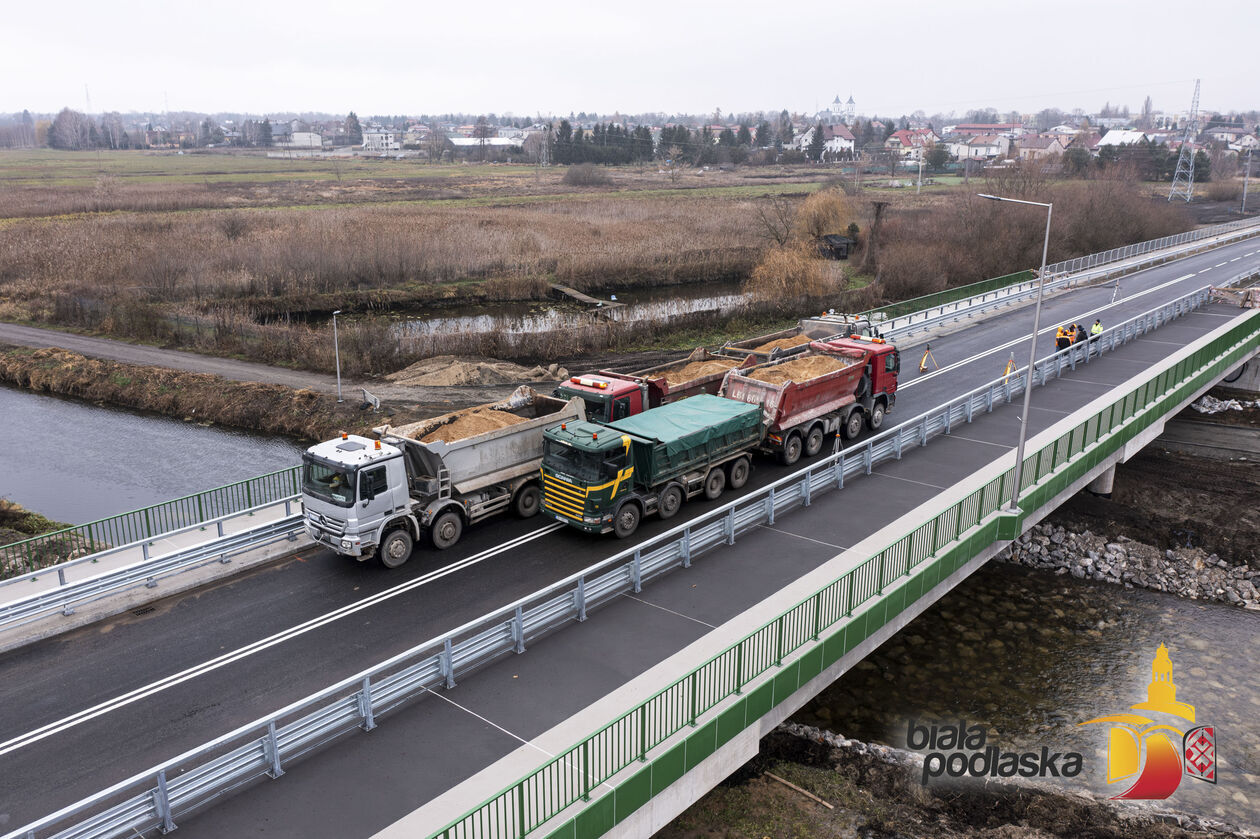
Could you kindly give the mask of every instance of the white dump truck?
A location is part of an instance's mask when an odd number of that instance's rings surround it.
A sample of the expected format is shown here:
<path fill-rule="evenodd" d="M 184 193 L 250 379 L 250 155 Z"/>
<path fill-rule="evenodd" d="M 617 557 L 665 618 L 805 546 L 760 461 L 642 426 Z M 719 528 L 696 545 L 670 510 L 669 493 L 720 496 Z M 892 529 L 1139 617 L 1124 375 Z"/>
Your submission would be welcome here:
<path fill-rule="evenodd" d="M 347 434 L 309 448 L 303 455 L 302 494 L 307 532 L 314 540 L 340 554 L 364 560 L 376 555 L 386 567 L 395 568 L 407 561 L 417 540 L 426 532 L 435 549 L 449 548 L 459 540 L 464 527 L 510 508 L 519 517 L 533 516 L 540 509 L 540 469 L 545 428 L 585 418 L 582 398 L 566 400 L 545 396 L 523 386 L 502 402 L 471 408 L 398 427 L 375 427 L 376 439 Z"/>

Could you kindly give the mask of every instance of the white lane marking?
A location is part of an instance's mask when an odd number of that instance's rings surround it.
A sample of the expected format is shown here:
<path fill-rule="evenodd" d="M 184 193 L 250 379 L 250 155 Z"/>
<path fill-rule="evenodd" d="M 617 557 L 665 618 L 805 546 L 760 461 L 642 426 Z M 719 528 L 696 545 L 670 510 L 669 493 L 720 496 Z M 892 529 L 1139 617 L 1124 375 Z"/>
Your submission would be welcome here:
<path fill-rule="evenodd" d="M 640 597 L 637 597 L 630 594 L 623 594 L 622 596 L 648 606 L 696 623 L 711 629 L 716 629 L 716 626 L 688 615 L 672 610 L 660 605 L 648 601 Z"/>
<path fill-rule="evenodd" d="M 1176 279 L 1172 282 L 1177 282 L 1194 277 L 1197 272 L 1192 272 Z"/>
<path fill-rule="evenodd" d="M 972 438 L 953 433 L 949 436 L 954 439 L 992 446 L 1001 448 L 1010 451 L 1010 446 L 1005 444 L 995 443 L 991 441 Z"/>
<path fill-rule="evenodd" d="M 1147 338 L 1143 336 L 1138 336 L 1135 340 L 1145 343 L 1151 343 L 1172 346 L 1176 346 L 1180 347 L 1186 345 L 1183 343 L 1164 341 L 1159 341 Z"/>
<path fill-rule="evenodd" d="M 1214 266 L 1215 267 L 1222 267 L 1229 263 L 1228 262 L 1228 261 L 1220 263 L 1219 263 Z"/>
<path fill-rule="evenodd" d="M 774 527 L 766 525 L 758 525 L 758 528 L 768 530 L 783 535 L 787 535 L 796 538 L 839 550 L 847 550 L 847 547 L 827 542 L 787 531 Z"/>
<path fill-rule="evenodd" d="M 1237 261 L 1238 261 L 1243 257 L 1239 256 L 1241 257 L 1235 257 L 1228 261 L 1232 262 Z"/>
<path fill-rule="evenodd" d="M 1205 273 L 1210 271 L 1214 269 L 1211 267 L 1206 267 L 1199 272 L 1201 273 Z"/>
<path fill-rule="evenodd" d="M 873 471 L 870 477 L 880 477 L 907 482 L 918 485 L 943 491 L 946 487 L 902 477 Z"/>
<path fill-rule="evenodd" d="M 1021 344 L 1026 344 L 1028 340 L 1027 336 L 1022 336 L 1008 342 L 949 365 L 940 368 L 904 384 L 899 384 L 899 389 L 903 390 L 999 352 Z M 1124 297 L 1117 301 L 1077 315 L 1065 320 L 1073 322 L 1078 319 L 1087 319 L 1089 315 L 1096 315 L 1122 303 L 1127 303 L 1195 276 L 1191 273 L 1140 292 Z M 1039 332 L 1039 336 L 1051 334 L 1058 327 L 1052 324 Z"/>
<path fill-rule="evenodd" d="M 450 564 L 388 590 L 329 612 L 266 638 L 256 641 L 230 652 L 88 708 L 83 709 L 60 720 L 52 722 L 0 744 L 0 756 L 36 742 L 112 711 L 279 644 L 464 569 L 564 527 L 564 523 L 556 522 L 459 561 Z"/>
<path fill-rule="evenodd" d="M 549 758 L 555 758 L 554 754 L 549 752 L 531 741 L 525 739 L 487 718 L 456 702 L 443 694 L 426 687 L 422 689 L 430 695 L 443 700 L 462 711 L 476 718 L 525 745 L 536 750 Z"/>

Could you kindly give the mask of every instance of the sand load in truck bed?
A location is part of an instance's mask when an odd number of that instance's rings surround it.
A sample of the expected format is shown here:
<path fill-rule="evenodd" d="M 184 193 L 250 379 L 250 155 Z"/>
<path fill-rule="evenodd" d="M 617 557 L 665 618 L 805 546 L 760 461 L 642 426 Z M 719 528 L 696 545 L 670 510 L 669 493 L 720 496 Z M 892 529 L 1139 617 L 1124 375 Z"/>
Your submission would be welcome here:
<path fill-rule="evenodd" d="M 811 355 L 760 369 L 755 369 L 744 374 L 749 378 L 773 384 L 781 384 L 788 381 L 803 382 L 833 372 L 840 370 L 860 362 L 856 360 L 828 355 Z"/>
<path fill-rule="evenodd" d="M 783 338 L 768 342 L 757 347 L 753 348 L 752 352 L 770 352 L 776 349 L 787 349 L 799 346 L 808 343 L 811 339 L 806 335 L 802 334 L 794 337 Z"/>
<path fill-rule="evenodd" d="M 450 442 L 471 437 L 501 428 L 526 422 L 526 418 L 504 411 L 480 406 L 457 417 L 451 422 L 444 424 L 420 438 L 421 443 L 439 441 Z"/>
<path fill-rule="evenodd" d="M 662 372 L 662 377 L 671 385 L 686 383 L 711 374 L 728 370 L 738 365 L 740 361 L 736 359 L 712 359 L 705 361 L 691 362 L 676 370 L 670 370 Z"/>

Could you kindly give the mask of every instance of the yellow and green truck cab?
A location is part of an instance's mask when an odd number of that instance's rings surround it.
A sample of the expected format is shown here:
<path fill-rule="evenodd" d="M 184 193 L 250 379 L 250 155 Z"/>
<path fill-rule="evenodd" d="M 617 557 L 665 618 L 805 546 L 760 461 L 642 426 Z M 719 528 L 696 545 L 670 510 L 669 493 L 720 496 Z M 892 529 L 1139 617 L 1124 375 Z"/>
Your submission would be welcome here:
<path fill-rule="evenodd" d="M 716 499 L 726 487 L 741 488 L 752 470 L 749 452 L 760 443 L 763 431 L 760 407 L 705 394 L 696 396 L 609 423 L 569 422 L 546 430 L 542 466 L 544 511 L 556 519 L 594 534 L 612 532 L 623 538 L 634 532 L 643 516 L 656 512 L 663 520 L 675 515 L 684 500 L 701 494 Z"/>

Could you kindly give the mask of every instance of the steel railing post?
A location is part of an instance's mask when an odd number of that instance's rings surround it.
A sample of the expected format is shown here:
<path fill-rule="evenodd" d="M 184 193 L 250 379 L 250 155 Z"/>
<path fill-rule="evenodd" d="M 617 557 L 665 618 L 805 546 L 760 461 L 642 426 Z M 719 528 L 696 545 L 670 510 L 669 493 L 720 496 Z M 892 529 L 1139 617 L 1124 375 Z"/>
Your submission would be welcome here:
<path fill-rule="evenodd" d="M 156 779 L 157 787 L 152 793 L 157 816 L 161 821 L 161 831 L 166 834 L 175 830 L 177 825 L 173 822 L 165 770 L 158 771 Z"/>
<path fill-rule="evenodd" d="M 525 651 L 524 638 L 524 632 L 523 609 L 519 604 L 516 608 L 513 622 L 514 650 L 518 655 Z"/>
<path fill-rule="evenodd" d="M 372 731 L 375 727 L 373 703 L 371 692 L 370 676 L 365 676 L 362 682 L 360 697 L 360 712 L 363 719 L 362 727 L 364 731 Z"/>
<path fill-rule="evenodd" d="M 278 778 L 284 774 L 281 764 L 277 734 L 274 719 L 268 722 L 268 729 L 264 745 L 264 750 L 269 766 L 267 773 L 273 779 Z"/>

